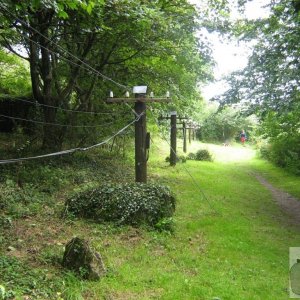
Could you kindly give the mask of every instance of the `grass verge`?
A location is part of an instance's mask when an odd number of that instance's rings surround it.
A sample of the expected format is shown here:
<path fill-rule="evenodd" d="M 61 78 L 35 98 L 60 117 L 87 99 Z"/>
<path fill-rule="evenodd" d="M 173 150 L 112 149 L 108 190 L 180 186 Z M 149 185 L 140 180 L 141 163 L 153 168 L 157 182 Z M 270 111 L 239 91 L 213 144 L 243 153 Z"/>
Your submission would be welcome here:
<path fill-rule="evenodd" d="M 95 157 L 68 164 L 63 168 L 58 165 L 63 183 L 48 193 L 46 204 L 39 200 L 39 209 L 35 206 L 36 213 L 19 217 L 13 216 L 11 222 L 1 233 L 1 261 L 5 262 L 0 270 L 0 283 L 18 299 L 55 299 L 59 300 L 92 299 L 181 299 L 229 299 L 288 299 L 288 251 L 290 246 L 300 245 L 299 229 L 289 223 L 289 217 L 280 210 L 273 201 L 271 195 L 252 175 L 253 170 L 266 172 L 268 179 L 281 184 L 288 178 L 278 171 L 272 171 L 269 165 L 252 159 L 252 154 L 245 149 L 233 148 L 230 159 L 226 151 L 230 152 L 230 147 L 205 146 L 215 150 L 216 162 L 205 162 L 191 161 L 170 168 L 164 160 L 168 151 L 168 147 L 161 142 L 159 152 L 154 149 L 149 162 L 150 181 L 169 185 L 177 197 L 177 209 L 174 217 L 175 225 L 175 233 L 152 231 L 128 226 L 118 227 L 108 224 L 95 224 L 89 221 L 61 219 L 59 212 L 67 195 L 79 185 L 97 181 L 108 178 L 118 181 L 124 180 L 124 171 L 132 181 L 133 175 L 127 165 L 116 165 L 118 169 L 106 167 L 104 162 Z M 60 266 L 63 248 L 73 235 L 82 236 L 90 240 L 93 247 L 101 253 L 108 270 L 107 276 L 98 282 L 82 281 L 71 273 L 65 273 Z M 1 174 L 4 179 L 15 180 L 9 172 Z M 23 176 L 23 185 L 27 185 L 26 171 Z M 38 189 L 39 197 L 46 192 Z M 55 174 L 57 169 L 53 166 L 50 170 Z M 2 188 L 6 188 L 5 181 L 2 181 Z M 202 146 L 195 143 L 194 148 Z M 15 250 L 9 251 L 10 245 Z"/>

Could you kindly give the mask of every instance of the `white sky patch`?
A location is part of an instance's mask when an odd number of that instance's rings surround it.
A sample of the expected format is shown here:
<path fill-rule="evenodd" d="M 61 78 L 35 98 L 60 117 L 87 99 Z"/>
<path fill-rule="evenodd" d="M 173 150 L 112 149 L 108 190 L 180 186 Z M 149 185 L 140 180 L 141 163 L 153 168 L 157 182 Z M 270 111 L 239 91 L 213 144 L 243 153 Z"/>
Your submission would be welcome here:
<path fill-rule="evenodd" d="M 202 87 L 200 87 L 201 91 L 204 96 L 205 100 L 208 100 L 214 97 L 222 94 L 226 92 L 230 87 L 228 83 L 224 80 L 220 80 Z"/>
<path fill-rule="evenodd" d="M 224 79 L 224 77 L 235 71 L 240 70 L 246 67 L 248 59 L 251 54 L 252 48 L 255 43 L 240 43 L 232 41 L 228 41 L 220 35 L 216 33 L 209 33 L 205 30 L 201 30 L 201 34 L 207 36 L 211 46 L 213 57 L 216 62 L 213 72 L 216 81 L 201 88 L 202 93 L 205 99 L 208 100 L 215 96 L 221 94 L 227 90 L 229 86 Z M 240 14 L 237 8 L 237 0 L 232 0 L 232 4 L 231 19 L 234 20 L 245 18 L 251 20 L 268 17 L 270 12 L 267 6 L 270 2 L 270 0 L 252 0 L 246 4 L 244 14 Z M 189 0 L 189 2 L 198 6 L 203 5 L 203 0 Z"/>

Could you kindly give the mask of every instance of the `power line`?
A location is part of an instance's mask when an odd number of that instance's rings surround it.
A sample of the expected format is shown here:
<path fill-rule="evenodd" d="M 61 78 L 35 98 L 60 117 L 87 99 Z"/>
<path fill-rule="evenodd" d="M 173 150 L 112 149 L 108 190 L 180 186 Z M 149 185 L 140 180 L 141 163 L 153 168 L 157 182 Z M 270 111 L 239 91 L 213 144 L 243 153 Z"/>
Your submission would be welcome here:
<path fill-rule="evenodd" d="M 44 158 L 53 157 L 55 156 L 68 154 L 81 151 L 86 151 L 96 147 L 98 147 L 109 142 L 109 141 L 123 132 L 129 127 L 140 119 L 140 117 L 145 113 L 142 113 L 131 122 L 111 136 L 105 140 L 101 142 L 87 147 L 75 148 L 67 150 L 51 153 L 37 156 L 29 157 L 25 157 L 21 158 L 13 159 L 0 160 L 0 164 L 6 164 L 19 162 L 24 161 L 37 159 Z"/>
<path fill-rule="evenodd" d="M 196 188 L 200 193 L 205 200 L 209 205 L 214 212 L 221 215 L 222 214 L 218 211 L 216 209 L 212 204 L 211 202 L 205 194 L 201 187 L 188 169 L 183 165 L 183 167 L 186 172 L 192 180 L 193 183 Z M 171 146 L 169 142 L 165 137 L 163 133 L 158 132 L 164 141 L 165 140 L 170 147 L 171 150 L 175 155 L 178 160 L 179 158 L 176 152 Z M 160 131 L 160 127 L 158 121 L 154 115 L 150 106 L 150 111 Z"/>
<path fill-rule="evenodd" d="M 75 113 L 81 113 L 95 115 L 107 115 L 118 114 L 115 112 L 103 112 L 87 111 L 77 110 L 65 109 L 60 107 L 43 104 L 40 103 L 35 100 L 35 102 L 31 101 L 30 101 L 16 97 L 5 94 L 1 94 L 0 97 L 8 98 L 17 100 L 23 102 L 33 104 L 39 106 L 47 107 L 59 110 L 64 111 Z"/>
<path fill-rule="evenodd" d="M 28 119 L 21 118 L 17 117 L 9 116 L 2 114 L 0 114 L 0 117 L 4 117 L 5 118 L 19 120 L 34 123 L 46 125 L 56 126 L 65 127 L 82 128 L 91 128 L 104 127 L 109 126 L 114 123 L 113 121 L 105 124 L 97 125 L 74 125 L 55 123 L 39 121 Z"/>
<path fill-rule="evenodd" d="M 117 82 L 111 78 L 103 74 L 91 66 L 87 63 L 76 56 L 70 52 L 65 49 L 61 46 L 54 42 L 46 36 L 41 33 L 36 29 L 31 26 L 21 19 L 9 11 L 5 6 L 0 4 L 0 8 L 1 7 L 12 16 L 16 18 L 16 19 L 27 27 L 31 29 L 38 34 L 50 42 L 69 55 L 74 58 L 82 64 L 83 64 L 100 76 L 104 79 L 109 81 L 117 85 L 118 86 L 127 90 L 129 88 L 128 87 L 124 85 Z M 39 46 L 43 47 L 40 45 L 39 45 Z"/>
<path fill-rule="evenodd" d="M 60 53 L 55 52 L 55 51 L 48 48 L 39 44 L 37 41 L 35 41 L 22 33 L 20 33 L 24 38 L 32 42 L 36 45 L 48 51 L 53 54 L 59 54 L 61 59 L 69 62 L 70 63 L 83 69 L 93 73 L 94 74 L 99 76 L 97 69 L 96 72 L 93 71 L 89 68 L 83 66 L 67 58 Z M 0 5 L 1 7 L 1 3 Z"/>

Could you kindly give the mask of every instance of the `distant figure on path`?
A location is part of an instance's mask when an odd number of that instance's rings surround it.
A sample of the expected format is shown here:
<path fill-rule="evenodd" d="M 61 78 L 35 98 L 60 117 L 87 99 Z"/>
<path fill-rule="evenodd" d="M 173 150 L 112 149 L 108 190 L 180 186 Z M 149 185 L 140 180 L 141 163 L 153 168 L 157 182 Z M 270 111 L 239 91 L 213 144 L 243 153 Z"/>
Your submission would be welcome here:
<path fill-rule="evenodd" d="M 245 146 L 245 142 L 247 138 L 245 131 L 246 130 L 242 130 L 241 134 L 240 135 L 240 139 L 243 146 Z"/>

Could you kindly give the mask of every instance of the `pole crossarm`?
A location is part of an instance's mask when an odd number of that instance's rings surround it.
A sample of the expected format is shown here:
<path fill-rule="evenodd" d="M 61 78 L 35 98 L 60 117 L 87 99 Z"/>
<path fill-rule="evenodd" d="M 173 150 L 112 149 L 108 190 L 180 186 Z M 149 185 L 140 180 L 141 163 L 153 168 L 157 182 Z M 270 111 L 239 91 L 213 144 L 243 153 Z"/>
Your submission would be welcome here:
<path fill-rule="evenodd" d="M 139 97 L 135 98 L 107 98 L 106 101 L 108 103 L 122 103 L 124 102 L 129 103 L 142 102 L 146 103 L 159 102 L 171 102 L 171 99 L 169 98 L 148 98 Z"/>
<path fill-rule="evenodd" d="M 167 120 L 171 119 L 171 116 L 161 116 L 157 118 L 160 120 Z M 189 120 L 189 118 L 183 117 L 177 117 L 177 120 L 181 120 L 179 121 L 184 120 Z M 184 124 L 182 123 L 176 122 L 178 123 L 176 124 Z"/>

